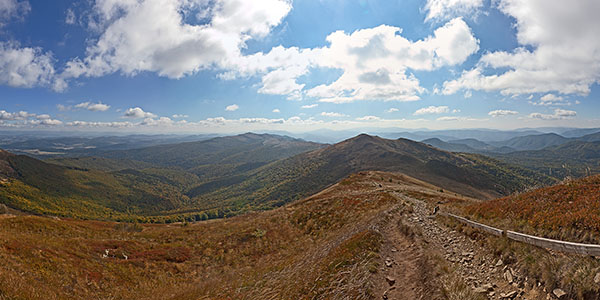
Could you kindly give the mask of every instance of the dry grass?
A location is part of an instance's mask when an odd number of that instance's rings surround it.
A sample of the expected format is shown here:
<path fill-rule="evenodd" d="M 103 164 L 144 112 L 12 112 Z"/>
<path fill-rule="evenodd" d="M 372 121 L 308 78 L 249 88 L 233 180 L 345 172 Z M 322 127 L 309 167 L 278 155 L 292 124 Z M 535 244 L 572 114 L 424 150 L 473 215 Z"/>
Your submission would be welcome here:
<path fill-rule="evenodd" d="M 379 214 L 398 202 L 381 185 L 396 187 L 400 180 L 378 172 L 364 172 L 359 175 L 352 175 L 339 184 L 315 196 L 272 211 L 250 214 L 229 219 L 217 220 L 186 225 L 143 225 L 23 216 L 0 218 L 0 286 L 0 299 L 270 299 L 366 299 L 371 298 L 369 276 L 378 255 L 381 235 L 371 229 Z"/>

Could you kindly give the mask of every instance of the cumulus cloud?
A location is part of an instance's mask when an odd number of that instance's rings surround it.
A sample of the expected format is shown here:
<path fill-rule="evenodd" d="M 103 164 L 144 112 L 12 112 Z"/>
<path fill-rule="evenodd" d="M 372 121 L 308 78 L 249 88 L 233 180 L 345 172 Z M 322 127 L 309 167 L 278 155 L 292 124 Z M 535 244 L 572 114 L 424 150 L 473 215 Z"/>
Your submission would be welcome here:
<path fill-rule="evenodd" d="M 98 103 L 94 103 L 87 101 L 89 102 L 83 102 L 75 105 L 74 107 L 76 108 L 85 109 L 91 111 L 107 111 L 110 107 L 110 105 L 104 104 L 100 102 Z"/>
<path fill-rule="evenodd" d="M 507 110 L 495 110 L 491 111 L 487 114 L 493 117 L 505 116 L 510 115 L 515 115 L 519 113 L 517 111 Z"/>
<path fill-rule="evenodd" d="M 568 101 L 561 96 L 559 96 L 550 93 L 543 96 L 537 102 L 533 101 L 530 101 L 531 104 L 541 106 L 548 106 L 567 105 L 571 105 L 571 102 Z"/>
<path fill-rule="evenodd" d="M 400 110 L 397 108 L 389 108 L 389 109 L 385 111 L 388 113 L 398 112 Z"/>
<path fill-rule="evenodd" d="M 555 109 L 553 114 L 531 113 L 528 118 L 540 119 L 545 120 L 558 120 L 569 119 L 573 118 L 577 115 L 576 111 L 566 110 L 556 108 L 558 109 Z"/>
<path fill-rule="evenodd" d="M 346 117 L 347 115 L 341 113 L 333 112 L 321 112 L 321 114 L 319 115 L 326 117 Z"/>
<path fill-rule="evenodd" d="M 319 66 L 323 67 L 343 70 L 343 74 L 334 82 L 330 84 L 317 86 L 307 91 L 306 96 L 320 98 L 321 102 L 343 103 L 359 100 L 409 101 L 420 100 L 419 94 L 425 91 L 420 85 L 419 80 L 413 75 L 408 73 L 408 69 L 430 71 L 445 66 L 460 64 L 479 49 L 478 41 L 473 35 L 468 25 L 461 18 L 455 18 L 436 30 L 433 35 L 422 40 L 414 42 L 407 39 L 401 35 L 402 29 L 397 27 L 382 25 L 374 28 L 362 29 L 349 34 L 339 31 L 334 32 L 327 37 L 330 46 L 314 53 L 319 56 L 316 62 Z"/>
<path fill-rule="evenodd" d="M 497 5 L 501 12 L 516 19 L 517 41 L 522 46 L 512 51 L 495 51 L 484 54 L 475 68 L 464 71 L 458 79 L 448 81 L 444 83 L 443 94 L 452 94 L 464 89 L 491 91 L 499 91 L 503 94 L 554 93 L 587 95 L 590 91 L 590 86 L 600 81 L 600 35 L 596 32 L 600 25 L 600 18 L 596 15 L 600 8 L 600 2 L 595 0 L 585 0 L 569 3 L 559 0 L 499 0 Z"/>
<path fill-rule="evenodd" d="M 7 85 L 13 87 L 30 88 L 38 86 L 50 87 L 57 91 L 63 91 L 66 87 L 66 83 L 61 79 L 56 76 L 54 66 L 54 59 L 51 53 L 47 52 L 43 52 L 41 48 L 21 47 L 17 42 L 0 42 L 0 84 Z"/>
<path fill-rule="evenodd" d="M 39 125 L 46 126 L 61 125 L 63 122 L 59 120 L 52 119 L 50 115 L 46 114 L 37 114 L 31 113 L 24 111 L 12 112 L 8 112 L 4 110 L 0 110 L 0 127 L 21 127 L 27 125 Z"/>
<path fill-rule="evenodd" d="M 239 56 L 231 60 L 225 68 L 230 70 L 218 75 L 224 79 L 258 75 L 262 76 L 259 92 L 268 94 L 287 95 L 289 99 L 300 99 L 304 97 L 316 98 L 321 102 L 345 103 L 360 100 L 409 101 L 420 100 L 419 95 L 426 90 L 420 86 L 418 79 L 410 73 L 408 69 L 430 71 L 443 67 L 460 64 L 479 49 L 478 40 L 474 37 L 470 28 L 461 18 L 455 18 L 434 31 L 433 35 L 417 41 L 411 41 L 402 36 L 402 28 L 384 25 L 376 27 L 357 30 L 351 33 L 340 31 L 332 32 L 326 39 L 329 45 L 321 48 L 303 49 L 295 47 L 285 48 L 281 46 L 275 47 L 266 53 L 260 52 L 246 56 Z M 298 78 L 318 68 L 342 70 L 341 77 L 329 84 L 322 84 L 306 90 L 304 84 L 298 82 Z"/>
<path fill-rule="evenodd" d="M 203 69 L 224 65 L 240 56 L 241 50 L 249 39 L 266 36 L 274 26 L 278 25 L 291 9 L 291 3 L 285 0 L 260 0 L 256 1 L 230 0 L 203 1 L 171 0 L 116 1 L 108 0 L 98 0 L 93 8 L 96 17 L 93 26 L 101 29 L 102 33 L 96 42 L 86 49 L 87 56 L 82 59 L 74 59 L 67 63 L 65 76 L 70 77 L 89 76 L 94 77 L 116 72 L 131 75 L 144 71 L 150 71 L 169 78 L 180 78 Z"/>
<path fill-rule="evenodd" d="M 227 111 L 235 111 L 239 109 L 239 106 L 237 104 L 233 104 L 228 106 L 224 109 Z"/>
<path fill-rule="evenodd" d="M 448 113 L 450 110 L 448 106 L 428 106 L 430 107 L 426 107 L 419 109 L 412 114 L 414 115 L 418 115 L 433 114 L 437 114 Z"/>
<path fill-rule="evenodd" d="M 426 20 L 446 20 L 453 17 L 458 16 L 462 16 L 471 14 L 477 9 L 483 7 L 483 0 L 428 0 L 424 8 L 427 12 Z"/>
<path fill-rule="evenodd" d="M 173 113 L 172 118 L 187 118 L 190 116 L 186 114 L 174 114 Z"/>
<path fill-rule="evenodd" d="M 130 108 L 125 111 L 124 116 L 124 117 L 131 118 L 155 118 L 156 116 L 155 114 L 148 112 L 143 111 L 140 107 L 133 107 L 135 108 Z"/>
<path fill-rule="evenodd" d="M 280 113 L 280 110 L 276 108 L 271 111 L 274 113 Z"/>

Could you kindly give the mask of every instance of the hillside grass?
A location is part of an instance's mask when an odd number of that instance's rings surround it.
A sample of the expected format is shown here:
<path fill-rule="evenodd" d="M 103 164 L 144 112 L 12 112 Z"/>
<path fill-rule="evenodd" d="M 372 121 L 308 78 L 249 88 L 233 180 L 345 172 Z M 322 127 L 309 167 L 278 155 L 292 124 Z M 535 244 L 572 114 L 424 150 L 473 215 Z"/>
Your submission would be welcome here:
<path fill-rule="evenodd" d="M 0 215 L 0 284 L 0 299 L 251 299 L 268 297 L 286 299 L 314 298 L 319 299 L 371 299 L 371 284 L 368 279 L 376 265 L 382 236 L 372 227 L 383 211 L 399 203 L 386 189 L 379 189 L 379 184 L 390 184 L 390 175 L 374 172 L 365 172 L 348 178 L 337 185 L 314 196 L 278 209 L 225 219 L 167 225 L 151 224 L 133 224 L 28 216 Z M 395 177 L 392 181 L 400 185 L 400 180 Z"/>

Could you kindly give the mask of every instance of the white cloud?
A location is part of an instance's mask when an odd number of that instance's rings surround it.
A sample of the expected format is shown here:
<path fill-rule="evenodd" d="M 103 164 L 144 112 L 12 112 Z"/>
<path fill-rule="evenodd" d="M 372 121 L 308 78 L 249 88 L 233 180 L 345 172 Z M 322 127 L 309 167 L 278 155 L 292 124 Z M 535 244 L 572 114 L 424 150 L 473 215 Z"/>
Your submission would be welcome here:
<path fill-rule="evenodd" d="M 173 125 L 174 121 L 171 119 L 167 117 L 161 117 L 157 119 L 149 118 L 145 118 L 141 124 L 141 125 L 154 126 L 168 126 Z"/>
<path fill-rule="evenodd" d="M 541 106 L 546 106 L 571 105 L 571 102 L 567 101 L 561 96 L 557 96 L 553 94 L 547 94 L 543 96 L 542 96 L 538 102 L 530 101 L 531 104 Z"/>
<path fill-rule="evenodd" d="M 389 108 L 389 109 L 385 111 L 388 113 L 398 112 L 400 110 L 397 108 Z"/>
<path fill-rule="evenodd" d="M 61 91 L 66 88 L 66 84 L 62 79 L 55 77 L 54 59 L 51 53 L 47 52 L 42 52 L 41 48 L 21 47 L 15 42 L 0 42 L 0 84 L 2 84 L 14 87 L 30 88 L 38 86 L 48 86 L 57 91 Z"/>
<path fill-rule="evenodd" d="M 449 116 L 445 116 L 435 119 L 438 121 L 457 121 L 461 122 L 476 121 L 486 121 L 489 119 L 480 119 L 467 117 Z"/>
<path fill-rule="evenodd" d="M 70 9 L 67 9 L 65 17 L 65 23 L 71 25 L 75 24 L 76 18 L 73 10 L 69 8 Z"/>
<path fill-rule="evenodd" d="M 519 113 L 517 111 L 507 110 L 495 110 L 491 111 L 487 114 L 493 117 L 505 116 L 510 115 L 515 115 Z"/>
<path fill-rule="evenodd" d="M 174 114 L 173 113 L 172 118 L 187 118 L 190 116 L 186 114 Z"/>
<path fill-rule="evenodd" d="M 369 116 L 365 116 L 356 118 L 356 120 L 361 121 L 374 121 L 381 120 L 381 118 L 376 116 L 368 115 Z"/>
<path fill-rule="evenodd" d="M 483 7 L 483 0 L 428 0 L 424 8 L 427 12 L 426 21 L 431 20 L 446 20 L 453 17 L 458 16 L 462 16 L 472 14 L 474 10 L 478 9 Z"/>
<path fill-rule="evenodd" d="M 307 109 L 314 108 L 318 106 L 318 104 L 312 104 L 308 105 L 304 105 L 300 107 L 303 109 Z"/>
<path fill-rule="evenodd" d="M 4 26 L 8 22 L 12 19 L 16 19 L 18 20 L 23 18 L 27 14 L 28 14 L 31 9 L 30 5 L 28 1 L 6 0 L 0 0 L 0 28 Z"/>
<path fill-rule="evenodd" d="M 155 72 L 161 76 L 172 78 L 180 78 L 203 69 L 224 65 L 240 56 L 241 50 L 249 39 L 263 37 L 286 16 L 291 9 L 291 3 L 285 0 L 259 0 L 255 1 L 233 0 L 200 1 L 172 0 L 115 1 L 110 0 L 98 0 L 93 8 L 96 17 L 90 26 L 98 28 L 103 31 L 96 43 L 88 47 L 85 59 L 74 59 L 67 64 L 65 76 L 69 77 L 90 76 L 100 76 L 115 72 L 131 75 L 144 71 Z"/>
<path fill-rule="evenodd" d="M 8 112 L 4 110 L 0 110 L 0 120 L 6 120 L 10 121 L 19 120 L 24 120 L 28 118 L 34 117 L 37 115 L 29 113 L 25 111 L 13 112 L 15 113 Z"/>
<path fill-rule="evenodd" d="M 143 111 L 140 107 L 133 107 L 135 108 L 130 108 L 125 111 L 124 116 L 124 117 L 131 118 L 155 118 L 156 116 L 155 114 L 148 112 Z"/>
<path fill-rule="evenodd" d="M 407 71 L 409 69 L 430 71 L 445 66 L 460 64 L 479 49 L 478 40 L 473 37 L 471 30 L 462 19 L 458 18 L 450 21 L 443 26 L 435 30 L 433 36 L 414 42 L 401 36 L 402 28 L 383 25 L 373 28 L 358 30 L 349 35 L 340 31 L 334 32 L 326 38 L 331 45 L 318 53 L 317 64 L 322 67 L 342 69 L 343 73 L 336 81 L 330 84 L 317 86 L 307 91 L 306 96 L 320 98 L 321 102 L 343 103 L 359 100 L 409 101 L 420 100 L 419 94 L 425 91 L 420 85 L 419 80 Z"/>
<path fill-rule="evenodd" d="M 231 79 L 239 77 L 258 75 L 262 76 L 259 93 L 287 95 L 289 99 L 299 99 L 305 96 L 317 99 L 321 102 L 343 103 L 359 100 L 409 101 L 420 100 L 419 95 L 426 90 L 420 86 L 418 79 L 407 69 L 431 71 L 442 67 L 460 64 L 479 49 L 478 40 L 474 37 L 468 25 L 462 19 L 457 18 L 436 29 L 432 36 L 413 42 L 403 37 L 401 28 L 383 25 L 377 27 L 357 30 L 349 34 L 339 31 L 331 33 L 326 39 L 329 45 L 321 48 L 303 49 L 295 47 L 285 48 L 281 46 L 272 48 L 268 53 L 259 52 L 248 56 L 240 56 L 229 61 L 225 68 L 229 70 L 218 76 L 223 79 Z M 309 73 L 312 68 L 320 68 L 341 70 L 342 74 L 337 80 L 329 84 L 322 84 L 307 90 L 303 84 L 297 82 L 298 78 Z"/>
<path fill-rule="evenodd" d="M 133 127 L 134 125 L 133 123 L 129 122 L 98 122 L 78 121 L 74 121 L 70 122 L 66 123 L 67 126 L 80 127 L 101 127 L 118 128 L 122 128 Z"/>
<path fill-rule="evenodd" d="M 600 2 L 596 0 L 584 0 L 573 2 L 567 2 L 559 0 L 498 0 L 499 9 L 516 20 L 517 40 L 521 47 L 510 52 L 504 51 L 497 51 L 484 54 L 474 69 L 463 72 L 459 79 L 444 82 L 443 94 L 452 94 L 464 89 L 491 91 L 499 91 L 503 94 L 520 94 L 558 92 L 564 94 L 576 94 L 585 95 L 589 94 L 591 85 L 600 81 L 600 37 L 597 30 L 600 26 L 600 18 L 596 15 L 600 8 Z M 495 74 L 492 71 L 508 69 Z"/>
<path fill-rule="evenodd" d="M 78 104 L 73 107 L 77 108 L 84 109 L 91 111 L 107 111 L 110 107 L 110 105 L 104 104 L 100 102 L 98 103 L 94 103 L 87 101 L 89 102 L 83 102 Z"/>
<path fill-rule="evenodd" d="M 546 120 L 561 120 L 574 118 L 577 114 L 575 111 L 560 109 L 556 108 L 558 109 L 555 109 L 553 114 L 531 113 L 528 118 L 532 118 Z"/>
<path fill-rule="evenodd" d="M 233 104 L 228 106 L 224 109 L 227 111 L 235 111 L 239 109 L 239 106 L 237 104 Z"/>
<path fill-rule="evenodd" d="M 413 115 L 436 114 L 448 113 L 450 111 L 448 106 L 428 106 L 430 107 L 425 107 L 417 110 Z"/>
<path fill-rule="evenodd" d="M 275 109 L 274 108 L 272 112 L 275 113 L 280 113 L 280 110 L 276 108 Z"/>
<path fill-rule="evenodd" d="M 0 127 L 19 127 L 37 125 L 48 126 L 59 125 L 63 124 L 61 120 L 52 119 L 50 115 L 46 114 L 39 114 L 29 113 L 25 111 L 12 112 L 8 112 L 4 110 L 0 110 Z"/>
<path fill-rule="evenodd" d="M 321 112 L 320 116 L 331 117 L 346 117 L 347 115 L 341 113 L 333 112 Z"/>

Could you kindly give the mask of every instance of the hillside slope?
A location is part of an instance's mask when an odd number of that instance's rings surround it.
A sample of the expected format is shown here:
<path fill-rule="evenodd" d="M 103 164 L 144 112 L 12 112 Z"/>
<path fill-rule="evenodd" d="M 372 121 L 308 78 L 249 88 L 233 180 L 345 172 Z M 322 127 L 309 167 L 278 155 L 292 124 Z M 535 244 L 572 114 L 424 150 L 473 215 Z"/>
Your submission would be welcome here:
<path fill-rule="evenodd" d="M 600 194 L 600 174 L 575 180 L 571 180 L 552 186 L 538 189 L 519 194 L 471 205 L 466 209 L 467 213 L 479 219 L 495 222 L 503 227 L 528 233 L 552 238 L 582 242 L 600 244 Z"/>
<path fill-rule="evenodd" d="M 394 190 L 427 190 L 436 193 L 436 188 L 401 175 L 370 172 L 352 176 L 319 194 L 279 209 L 226 219 L 190 224 L 168 225 L 141 225 L 22 216 L 0 216 L 0 298 L 20 299 L 263 299 L 267 295 L 274 299 L 371 299 L 375 297 L 373 279 L 382 263 L 379 253 L 385 240 L 379 226 L 393 210 L 397 215 L 411 208 L 394 194 Z M 409 264 L 411 276 L 406 286 L 420 289 L 403 291 L 408 298 L 436 299 L 440 288 L 427 260 L 423 257 Z"/>
<path fill-rule="evenodd" d="M 316 192 L 354 172 L 369 170 L 400 172 L 458 193 L 484 199 L 488 199 L 532 186 L 555 183 L 554 179 L 543 175 L 478 155 L 456 154 L 440 150 L 425 144 L 403 139 L 389 140 L 364 134 L 334 145 L 302 154 L 267 165 L 258 169 L 246 180 L 200 195 L 190 195 L 198 204 L 200 209 L 209 209 L 224 205 L 235 211 L 249 204 L 254 206 L 267 208 L 284 204 Z"/>
<path fill-rule="evenodd" d="M 257 168 L 270 162 L 322 147 L 322 144 L 314 143 L 279 135 L 246 133 L 240 135 L 215 138 L 203 141 L 164 145 L 137 149 L 103 153 L 102 157 L 141 161 L 162 167 L 177 167 L 195 174 L 202 178 L 210 178 L 235 174 Z"/>
<path fill-rule="evenodd" d="M 559 178 L 570 176 L 578 177 L 600 173 L 600 165 L 598 162 L 600 159 L 600 141 L 594 142 L 573 141 L 558 146 L 548 147 L 542 150 L 528 151 L 522 151 L 505 154 L 495 154 L 494 157 L 509 163 L 516 164 Z"/>

